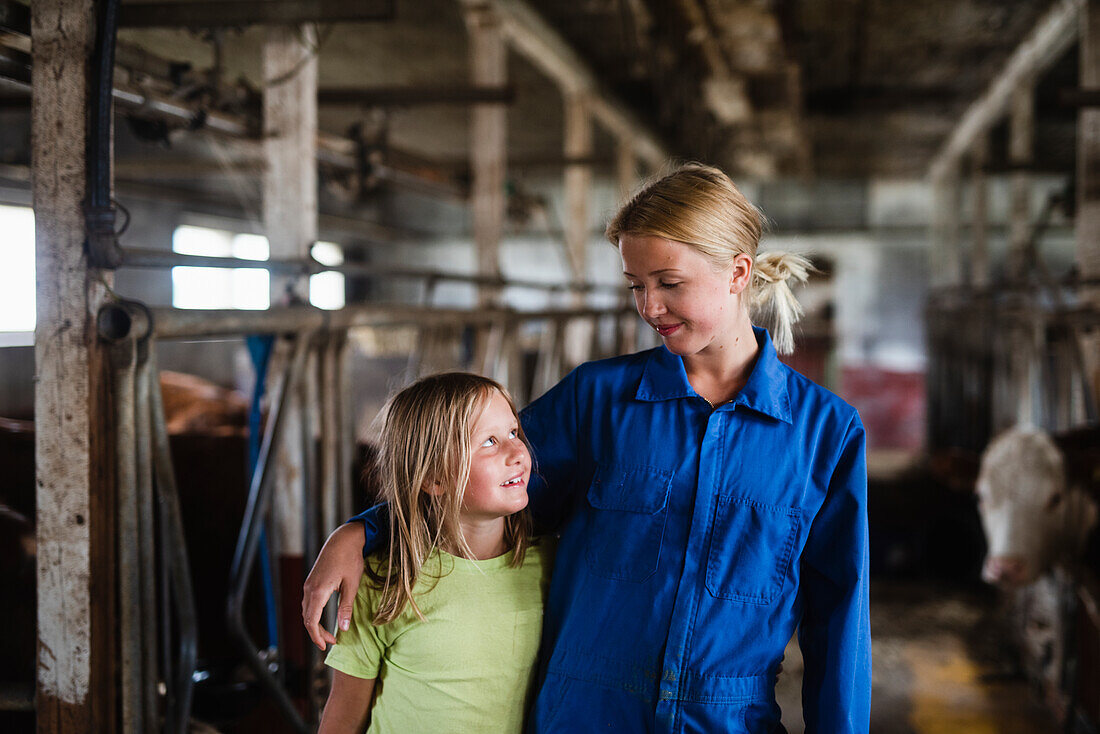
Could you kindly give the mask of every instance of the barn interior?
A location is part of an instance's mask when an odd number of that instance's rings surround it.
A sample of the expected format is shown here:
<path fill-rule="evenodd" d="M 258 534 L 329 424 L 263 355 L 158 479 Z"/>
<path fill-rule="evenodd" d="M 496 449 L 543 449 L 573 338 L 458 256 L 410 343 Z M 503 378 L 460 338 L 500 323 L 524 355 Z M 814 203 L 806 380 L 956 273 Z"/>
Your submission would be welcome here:
<path fill-rule="evenodd" d="M 350 0 L 340 3 L 305 0 L 0 0 L 0 452 L 0 586 L 0 731 L 308 732 L 316 727 L 330 677 L 301 627 L 301 584 L 328 532 L 375 500 L 361 474 L 378 440 L 375 417 L 389 394 L 424 373 L 463 368 L 499 379 L 522 407 L 580 363 L 659 346 L 661 337 L 638 317 L 604 226 L 630 191 L 681 160 L 723 168 L 768 220 L 761 250 L 805 253 L 818 270 L 796 293 L 805 310 L 788 364 L 857 408 L 867 431 L 874 683 L 871 733 L 1100 731 L 1100 553 L 1095 518 L 1100 476 L 1096 408 L 1100 374 L 1100 0 Z M 1057 447 L 1061 492 L 1039 510 L 1088 522 L 1044 526 L 1061 544 L 1025 577 L 990 569 L 975 483 L 991 440 L 1023 425 Z M 802 733 L 800 652 L 792 639 L 776 690 L 787 731 Z"/>

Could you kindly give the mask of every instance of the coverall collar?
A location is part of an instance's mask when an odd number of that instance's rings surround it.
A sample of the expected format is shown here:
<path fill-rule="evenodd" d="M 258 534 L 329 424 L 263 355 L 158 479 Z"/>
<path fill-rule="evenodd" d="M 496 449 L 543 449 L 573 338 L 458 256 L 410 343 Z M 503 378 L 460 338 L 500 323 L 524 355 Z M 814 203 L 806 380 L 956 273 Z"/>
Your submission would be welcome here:
<path fill-rule="evenodd" d="M 760 351 L 747 383 L 727 405 L 738 405 L 788 423 L 792 423 L 790 403 L 787 387 L 786 368 L 779 360 L 773 344 L 766 330 L 759 327 L 753 327 Z M 638 400 L 651 402 L 692 397 L 699 397 L 688 381 L 682 358 L 672 353 L 663 345 L 651 351 L 635 395 Z"/>

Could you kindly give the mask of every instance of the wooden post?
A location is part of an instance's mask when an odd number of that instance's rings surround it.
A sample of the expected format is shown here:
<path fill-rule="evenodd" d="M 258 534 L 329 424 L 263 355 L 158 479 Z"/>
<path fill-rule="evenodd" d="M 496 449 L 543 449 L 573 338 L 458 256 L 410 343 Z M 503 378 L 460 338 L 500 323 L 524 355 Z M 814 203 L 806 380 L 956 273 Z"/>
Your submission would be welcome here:
<path fill-rule="evenodd" d="M 1034 82 L 1028 77 L 1015 89 L 1010 100 L 1009 121 L 1009 161 L 1012 172 L 1010 176 L 1011 188 L 1009 223 L 1009 243 L 1007 267 L 1009 278 L 1014 280 L 1023 277 L 1025 252 L 1031 225 L 1030 199 L 1031 177 L 1030 168 L 1032 164 L 1034 133 Z"/>
<path fill-rule="evenodd" d="M 589 241 L 588 203 L 590 199 L 592 175 L 590 165 L 585 163 L 571 163 L 566 166 L 564 173 L 565 225 L 565 236 L 574 282 L 584 282 L 587 278 L 587 252 Z M 566 159 L 587 159 L 591 157 L 593 146 L 593 127 L 590 109 L 590 95 L 584 91 L 566 91 L 564 95 L 564 151 Z M 566 332 L 566 361 L 577 365 L 585 359 L 591 337 L 590 324 L 585 319 L 575 319 L 569 323 Z M 576 290 L 571 297 L 572 305 L 579 307 L 584 305 L 585 294 Z"/>
<path fill-rule="evenodd" d="M 566 218 L 564 229 L 574 280 L 581 282 L 586 279 L 586 253 L 588 242 L 588 203 L 591 193 L 591 166 L 586 163 L 571 163 L 566 165 L 564 173 L 564 191 Z M 588 159 L 592 155 L 593 131 L 587 95 L 584 91 L 565 94 L 564 119 L 564 152 L 567 160 Z M 576 299 L 584 298 L 580 293 L 574 293 Z"/>
<path fill-rule="evenodd" d="M 303 44 L 302 39 L 309 39 L 312 29 L 307 26 L 300 28 L 273 26 L 268 28 L 263 50 L 263 71 L 265 82 L 263 101 L 264 136 L 263 220 L 272 259 L 293 259 L 307 257 L 317 236 L 317 179 L 316 156 L 317 122 L 317 58 Z M 286 300 L 288 288 L 308 303 L 308 277 L 271 277 L 272 305 Z"/>
<path fill-rule="evenodd" d="M 961 259 L 959 248 L 960 198 L 959 173 L 957 165 L 949 167 L 932 180 L 934 202 L 933 219 L 931 228 L 930 269 L 933 286 L 955 286 L 960 283 Z"/>
<path fill-rule="evenodd" d="M 632 192 L 635 187 L 637 178 L 637 162 L 632 140 L 625 135 L 617 139 L 616 157 L 616 168 L 620 197 L 625 198 Z"/>
<path fill-rule="evenodd" d="M 38 731 L 49 734 L 118 731 L 114 523 L 115 507 L 107 352 L 96 338 L 95 314 L 108 297 L 112 274 L 91 269 L 84 254 L 85 224 L 82 203 L 86 197 L 86 144 L 91 75 L 90 58 L 96 32 L 92 0 L 36 0 L 32 7 L 33 84 L 32 125 L 32 185 L 36 224 L 37 319 L 35 339 L 36 379 L 37 620 L 38 650 L 36 706 Z"/>
<path fill-rule="evenodd" d="M 990 286 L 990 266 L 988 242 L 988 184 L 984 168 L 988 161 L 989 139 L 986 133 L 978 137 L 971 154 L 972 224 L 971 262 L 969 272 L 969 282 L 975 289 L 984 290 Z"/>
<path fill-rule="evenodd" d="M 262 50 L 262 64 L 265 83 L 263 102 L 265 169 L 263 179 L 263 218 L 271 259 L 301 259 L 307 257 L 317 237 L 317 180 L 316 157 L 317 121 L 317 58 L 312 48 L 318 43 L 311 26 L 269 26 Z M 278 557 L 282 657 L 300 669 L 308 665 L 307 652 L 294 610 L 299 607 L 302 581 L 305 575 L 306 532 L 315 502 L 308 485 L 310 464 L 304 446 L 312 444 L 312 426 L 304 419 L 302 389 L 288 392 L 281 441 L 277 450 L 272 510 L 277 534 L 272 538 Z M 305 276 L 271 276 L 271 303 L 278 304 L 296 298 L 308 303 L 309 280 Z M 291 359 L 291 348 L 275 352 L 276 359 Z M 312 361 L 303 374 L 312 377 L 316 372 Z"/>
<path fill-rule="evenodd" d="M 1078 145 L 1077 168 L 1076 260 L 1082 279 L 1100 279 L 1100 109 L 1083 106 L 1078 114 Z M 1080 87 L 1087 89 L 1100 88 L 1100 1 L 1089 0 L 1082 11 L 1080 45 Z M 1083 362 L 1094 399 L 1100 396 L 1100 335 L 1094 330 L 1085 335 L 1081 341 Z M 1090 288 L 1083 293 L 1084 300 L 1095 308 L 1100 308 L 1100 289 Z"/>
<path fill-rule="evenodd" d="M 499 248 L 504 226 L 507 118 L 507 106 L 497 103 L 474 105 L 471 109 L 470 157 L 473 179 L 472 194 L 473 227 L 479 275 L 499 276 Z M 476 86 L 504 86 L 507 80 L 507 49 L 499 18 L 493 10 L 481 5 L 466 5 L 464 14 L 469 36 L 469 55 L 472 83 Z M 497 289 L 482 284 L 479 288 L 479 304 L 483 307 L 491 305 Z"/>

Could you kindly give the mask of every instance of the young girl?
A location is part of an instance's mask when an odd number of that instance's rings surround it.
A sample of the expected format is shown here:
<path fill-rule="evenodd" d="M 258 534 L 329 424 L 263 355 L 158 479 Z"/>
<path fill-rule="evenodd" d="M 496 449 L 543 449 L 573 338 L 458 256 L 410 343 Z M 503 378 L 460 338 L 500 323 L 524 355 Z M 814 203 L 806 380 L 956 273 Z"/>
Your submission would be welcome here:
<path fill-rule="evenodd" d="M 388 405 L 381 441 L 380 470 L 384 496 L 390 507 L 389 544 L 385 551 L 371 556 L 357 594 L 352 619 L 325 660 L 336 671 L 320 728 L 322 733 L 360 732 L 370 716 L 370 732 L 520 732 L 538 647 L 549 564 L 544 546 L 531 546 L 528 535 L 527 486 L 532 464 L 512 401 L 497 382 L 472 374 L 447 372 L 422 379 L 397 394 Z"/>
<path fill-rule="evenodd" d="M 783 730 L 774 694 L 775 676 L 789 638 L 797 630 L 805 664 L 802 701 L 807 733 L 864 734 L 868 731 L 871 681 L 864 431 L 854 408 L 783 364 L 767 331 L 753 326 L 752 318 L 768 324 L 781 350 L 789 350 L 797 306 L 785 281 L 806 277 L 806 260 L 785 254 L 757 255 L 761 216 L 721 170 L 688 164 L 648 184 L 622 207 L 607 228 L 607 238 L 620 252 L 624 277 L 642 319 L 659 334 L 664 345 L 644 352 L 583 364 L 525 410 L 521 418 L 539 469 L 530 491 L 534 521 L 561 530 L 547 605 L 538 691 L 530 719 L 529 732 L 718 732 L 764 734 Z M 374 509 L 334 532 L 305 585 L 303 618 L 318 645 L 331 637 L 316 624 L 332 590 L 354 588 L 361 570 L 360 546 L 377 543 L 384 513 Z"/>

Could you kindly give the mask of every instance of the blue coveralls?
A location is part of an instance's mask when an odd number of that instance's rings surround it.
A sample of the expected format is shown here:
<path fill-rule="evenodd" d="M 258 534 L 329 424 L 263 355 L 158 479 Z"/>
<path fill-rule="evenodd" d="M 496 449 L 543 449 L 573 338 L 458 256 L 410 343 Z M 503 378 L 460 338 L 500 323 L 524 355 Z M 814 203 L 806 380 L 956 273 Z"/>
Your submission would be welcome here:
<path fill-rule="evenodd" d="M 808 734 L 842 734 L 868 731 L 871 679 L 864 431 L 854 408 L 781 363 L 765 331 L 755 329 L 761 350 L 748 382 L 733 400 L 714 409 L 689 385 L 681 358 L 662 348 L 582 365 L 522 412 L 522 422 L 537 465 L 528 489 L 536 522 L 561 532 L 544 622 L 541 680 L 528 727 L 531 733 L 632 732 L 782 732 L 773 683 L 786 643 L 797 626 L 805 663 L 803 705 Z"/>

